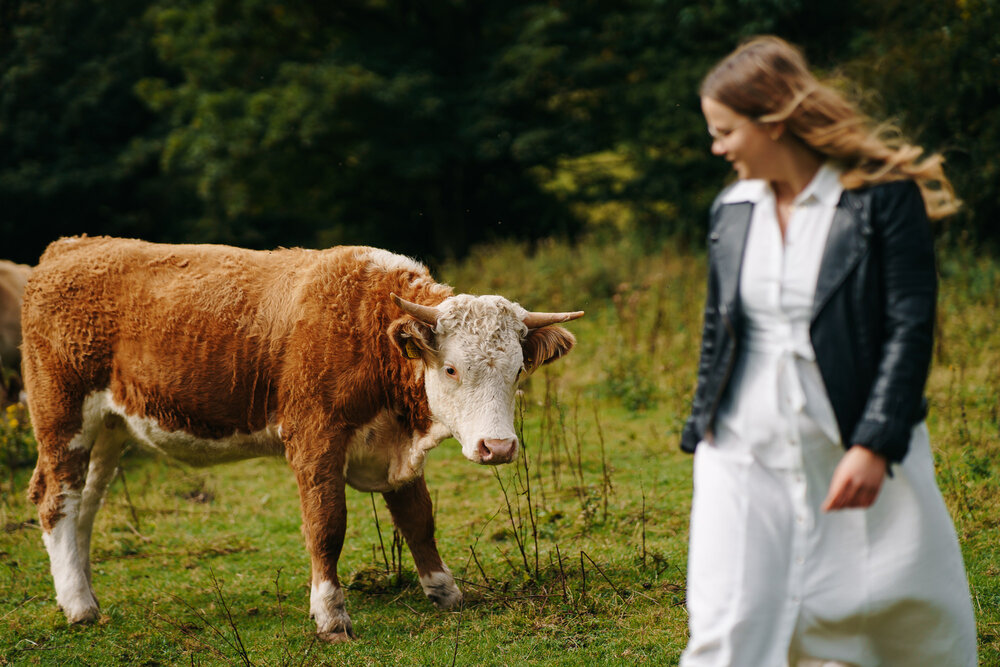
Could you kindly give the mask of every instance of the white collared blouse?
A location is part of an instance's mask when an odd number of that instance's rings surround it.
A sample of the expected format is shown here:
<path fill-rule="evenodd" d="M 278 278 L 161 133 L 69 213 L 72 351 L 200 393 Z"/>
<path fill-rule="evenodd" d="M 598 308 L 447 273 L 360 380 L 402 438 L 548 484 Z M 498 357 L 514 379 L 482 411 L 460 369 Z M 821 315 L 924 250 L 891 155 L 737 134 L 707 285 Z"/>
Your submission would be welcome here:
<path fill-rule="evenodd" d="M 740 355 L 729 388 L 715 420 L 714 443 L 720 450 L 751 455 L 769 467 L 800 467 L 803 444 L 841 444 L 836 419 L 819 372 L 809 334 L 816 284 L 825 244 L 843 188 L 840 182 L 841 171 L 829 163 L 822 165 L 805 189 L 796 197 L 783 239 L 777 218 L 775 194 L 767 181 L 741 180 L 723 196 L 723 203 L 750 201 L 754 206 L 740 276 L 739 292 L 745 323 Z"/>

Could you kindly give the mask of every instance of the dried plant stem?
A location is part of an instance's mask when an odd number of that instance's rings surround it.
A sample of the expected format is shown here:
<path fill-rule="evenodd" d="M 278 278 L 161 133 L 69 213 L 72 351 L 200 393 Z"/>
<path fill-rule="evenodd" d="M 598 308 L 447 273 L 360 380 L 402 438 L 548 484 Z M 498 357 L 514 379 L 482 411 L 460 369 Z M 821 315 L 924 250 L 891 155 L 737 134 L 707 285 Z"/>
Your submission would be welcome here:
<path fill-rule="evenodd" d="M 574 403 L 572 415 L 572 432 L 574 440 L 576 455 L 575 460 L 567 442 L 566 449 L 567 457 L 575 479 L 575 487 L 580 503 L 581 509 L 585 514 L 587 510 L 587 492 L 584 480 L 582 466 L 582 448 L 579 427 L 577 404 Z M 563 432 L 565 438 L 565 424 L 563 424 Z"/>
<path fill-rule="evenodd" d="M 562 589 L 564 601 L 571 602 L 566 583 L 566 577 L 560 550 L 557 543 L 555 546 L 560 576 L 560 581 Z"/>
<path fill-rule="evenodd" d="M 404 540 L 400 532 L 394 527 L 393 533 L 392 552 L 392 561 L 395 573 L 397 577 L 397 581 L 401 580 L 402 574 L 403 550 L 404 544 Z"/>
<path fill-rule="evenodd" d="M 190 611 L 209 629 L 234 651 L 239 657 L 241 663 L 247 667 L 252 667 L 253 664 L 243 644 L 236 626 L 221 590 L 221 585 L 215 575 L 214 570 L 210 570 L 214 591 L 227 617 L 228 623 L 234 634 L 235 642 L 231 639 L 199 610 L 182 598 L 176 595 L 171 595 L 171 597 L 182 604 Z M 226 655 L 216 647 L 197 636 L 187 624 L 180 624 L 172 619 L 163 616 L 153 611 L 153 615 L 165 621 L 183 635 L 197 642 L 226 662 L 232 662 L 232 657 Z"/>
<path fill-rule="evenodd" d="M 552 476 L 554 487 L 557 491 L 560 489 L 560 456 L 558 446 L 558 440 L 555 435 L 555 431 L 552 413 L 554 406 L 552 395 L 551 382 L 549 372 L 544 372 L 543 376 L 545 380 L 545 384 L 541 430 L 543 437 L 547 439 L 549 444 L 550 457 Z"/>
<path fill-rule="evenodd" d="M 210 573 L 217 598 L 224 611 L 228 623 L 234 635 L 235 644 L 231 644 L 236 649 L 238 654 L 245 665 L 249 667 L 253 664 L 250 659 L 228 605 L 223 595 L 221 585 L 216 576 L 213 569 L 210 568 Z"/>
<path fill-rule="evenodd" d="M 520 528 L 519 522 L 515 517 L 515 513 L 510 501 L 509 495 L 506 486 L 504 485 L 501 477 L 495 468 L 493 468 L 493 473 L 500 486 L 505 502 L 510 523 L 512 528 L 512 532 L 523 561 L 525 572 L 530 576 L 532 572 L 527 559 L 526 551 Z"/>
<path fill-rule="evenodd" d="M 274 581 L 275 591 L 278 610 L 278 613 L 282 636 L 287 638 L 287 634 L 285 626 L 285 620 L 279 584 L 282 568 L 278 568 Z M 291 656 L 288 650 L 288 642 L 281 642 L 285 658 L 286 664 L 290 663 Z"/>
<path fill-rule="evenodd" d="M 582 551 L 581 552 L 581 563 L 584 556 L 589 560 L 599 573 L 612 588 L 618 596 L 623 602 L 627 602 L 627 601 L 618 588 L 603 571 L 600 567 L 589 555 Z"/>
<path fill-rule="evenodd" d="M 384 543 L 381 531 L 380 524 L 374 498 L 374 494 L 370 493 L 371 502 L 380 546 L 385 566 L 386 575 L 390 575 L 391 571 L 387 556 L 384 547 Z"/>
<path fill-rule="evenodd" d="M 475 551 L 474 545 L 470 545 L 470 549 L 472 557 L 486 585 L 492 590 L 492 587 L 490 587 L 490 579 L 486 574 L 484 569 Z"/>
<path fill-rule="evenodd" d="M 521 455 L 519 463 L 523 466 L 524 474 L 523 483 L 527 505 L 528 516 L 531 528 L 534 547 L 534 562 L 535 566 L 534 575 L 536 581 L 539 577 L 539 553 L 537 519 L 531 491 L 530 466 L 523 429 L 523 402 L 518 403 L 518 429 L 521 441 Z"/>
<path fill-rule="evenodd" d="M 646 501 L 642 479 L 640 477 L 641 503 L 641 523 L 642 531 L 641 529 L 642 543 L 642 566 L 645 570 L 647 556 L 646 543 L 646 522 L 645 501 Z"/>
<path fill-rule="evenodd" d="M 608 512 L 608 497 L 614 490 L 607 461 L 605 442 L 603 431 L 596 402 L 593 403 L 595 420 L 600 448 L 602 468 L 603 510 L 603 518 L 606 523 Z"/>
<path fill-rule="evenodd" d="M 456 614 L 456 618 L 455 637 L 453 653 L 451 665 L 454 667 L 456 664 L 459 645 L 459 637 L 460 623 L 461 615 Z"/>
<path fill-rule="evenodd" d="M 134 527 L 134 532 L 141 537 L 141 528 L 137 512 L 130 496 L 126 480 L 124 466 L 118 466 L 118 475 L 121 480 L 124 493 L 133 521 Z"/>

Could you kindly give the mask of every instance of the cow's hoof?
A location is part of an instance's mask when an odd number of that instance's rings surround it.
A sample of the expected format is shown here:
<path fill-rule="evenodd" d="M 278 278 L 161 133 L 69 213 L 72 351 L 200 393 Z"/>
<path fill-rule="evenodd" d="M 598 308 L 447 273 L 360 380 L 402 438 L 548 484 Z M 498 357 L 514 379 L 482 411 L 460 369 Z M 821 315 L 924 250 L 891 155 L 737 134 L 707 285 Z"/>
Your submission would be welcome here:
<path fill-rule="evenodd" d="M 442 572 L 435 572 L 425 577 L 419 578 L 427 598 L 440 609 L 451 609 L 460 605 L 463 600 L 462 592 L 456 585 L 450 572 L 446 570 Z"/>
<path fill-rule="evenodd" d="M 83 607 L 75 609 L 62 608 L 67 620 L 71 624 L 90 624 L 96 622 L 100 617 L 100 612 L 98 607 Z"/>
<path fill-rule="evenodd" d="M 339 631 L 317 632 L 317 637 L 321 640 L 328 643 L 340 643 L 353 641 L 356 638 L 352 630 L 346 630 L 344 631 Z"/>
<path fill-rule="evenodd" d="M 62 590 L 56 589 L 56 602 L 69 624 L 84 624 L 96 622 L 100 617 L 100 607 L 92 589 L 88 586 L 67 586 Z"/>
<path fill-rule="evenodd" d="M 447 610 L 460 606 L 463 601 L 463 595 L 459 589 L 455 586 L 454 590 L 442 595 L 428 595 L 428 598 L 438 609 Z"/>
<path fill-rule="evenodd" d="M 326 581 L 312 588 L 310 602 L 310 616 L 317 622 L 317 637 L 328 643 L 338 643 L 354 639 L 353 625 L 345 607 L 343 591 L 338 585 Z"/>

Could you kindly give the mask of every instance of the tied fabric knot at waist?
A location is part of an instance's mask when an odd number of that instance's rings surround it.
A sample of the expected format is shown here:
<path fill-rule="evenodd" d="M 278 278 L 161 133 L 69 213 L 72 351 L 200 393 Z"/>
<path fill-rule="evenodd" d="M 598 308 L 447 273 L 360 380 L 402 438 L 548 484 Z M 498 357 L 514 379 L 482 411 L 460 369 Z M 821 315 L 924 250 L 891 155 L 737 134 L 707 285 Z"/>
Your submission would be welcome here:
<path fill-rule="evenodd" d="M 789 409 L 785 414 L 791 417 L 803 412 L 807 402 L 807 394 L 801 377 L 797 359 L 814 364 L 816 359 L 806 326 L 796 326 L 786 322 L 783 327 L 773 326 L 766 328 L 749 327 L 743 341 L 744 347 L 748 352 L 768 355 L 776 357 L 776 375 L 777 407 Z"/>
<path fill-rule="evenodd" d="M 750 457 L 771 468 L 794 469 L 803 466 L 802 448 L 837 446 L 833 453 L 839 450 L 839 429 L 821 377 L 805 321 L 800 325 L 788 319 L 770 318 L 766 328 L 749 327 L 741 342 L 742 354 L 730 388 L 717 416 L 713 440 L 719 450 L 735 456 Z"/>

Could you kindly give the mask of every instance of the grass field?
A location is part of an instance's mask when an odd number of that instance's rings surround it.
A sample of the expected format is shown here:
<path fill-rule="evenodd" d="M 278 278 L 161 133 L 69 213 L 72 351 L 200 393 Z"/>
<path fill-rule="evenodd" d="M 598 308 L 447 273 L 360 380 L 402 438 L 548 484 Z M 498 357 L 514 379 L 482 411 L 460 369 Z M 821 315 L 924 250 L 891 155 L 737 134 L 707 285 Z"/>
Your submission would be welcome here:
<path fill-rule="evenodd" d="M 691 460 L 676 448 L 694 378 L 705 274 L 703 257 L 676 247 L 653 253 L 637 244 L 574 247 L 552 242 L 533 249 L 510 244 L 484 248 L 462 263 L 444 267 L 437 276 L 463 292 L 503 294 L 537 310 L 586 309 L 587 317 L 569 325 L 579 342 L 569 357 L 540 371 L 524 386 L 521 460 L 497 470 L 468 463 L 449 439 L 430 455 L 425 473 L 435 502 L 439 548 L 465 592 L 465 606 L 454 612 L 437 612 L 419 588 L 409 554 L 395 539 L 382 498 L 348 490 L 349 528 L 339 568 L 358 640 L 346 645 L 317 644 L 308 615 L 309 561 L 303 545 L 294 479 L 283 460 L 262 459 L 196 470 L 133 449 L 126 457 L 98 519 L 94 537 L 94 582 L 104 615 L 94 626 L 68 627 L 57 607 L 33 506 L 24 498 L 30 468 L 12 465 L 26 433 L 22 414 L 11 410 L 0 429 L 7 463 L 0 485 L 0 664 L 77 665 L 552 665 L 675 664 L 685 642 L 684 582 Z M 940 322 L 935 362 L 929 386 L 931 428 L 939 479 L 965 553 L 978 620 L 981 665 L 1000 665 L 1000 514 L 996 508 L 1000 475 L 1000 329 L 1000 264 L 955 250 L 941 259 Z"/>

